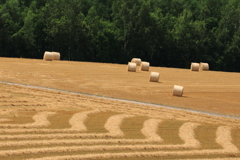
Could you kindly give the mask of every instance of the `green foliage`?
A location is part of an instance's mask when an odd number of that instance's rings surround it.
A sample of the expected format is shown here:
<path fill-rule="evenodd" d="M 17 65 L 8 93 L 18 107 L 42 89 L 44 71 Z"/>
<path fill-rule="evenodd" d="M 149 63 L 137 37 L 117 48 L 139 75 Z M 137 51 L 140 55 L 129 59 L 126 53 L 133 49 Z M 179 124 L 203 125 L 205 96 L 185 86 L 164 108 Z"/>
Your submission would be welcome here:
<path fill-rule="evenodd" d="M 1 5 L 0 12 L 0 36 L 1 38 L 0 43 L 1 41 L 0 47 L 1 53 L 0 51 L 1 56 L 7 56 L 9 53 L 10 55 L 11 56 L 18 56 L 20 47 L 21 47 L 21 39 L 19 39 L 16 35 L 20 28 L 23 23 L 23 17 L 21 13 L 21 9 L 18 0 L 7 0 L 5 4 Z"/>
<path fill-rule="evenodd" d="M 149 61 L 151 65 L 184 68 L 189 68 L 190 62 L 208 62 L 212 70 L 234 71 L 239 73 L 240 69 L 240 49 L 239 45 L 240 39 L 240 4 L 239 0 L 133 0 L 118 0 L 116 1 L 108 0 L 9 0 L 0 0 L 0 56 L 15 57 L 38 58 L 42 58 L 44 51 L 60 51 L 62 59 L 67 60 L 88 61 L 118 63 L 127 63 L 132 57 L 138 57 L 145 61 Z"/>
<path fill-rule="evenodd" d="M 199 62 L 201 58 L 201 55 L 205 46 L 204 47 L 205 37 L 205 25 L 204 21 L 195 20 L 194 22 L 193 17 L 193 16 L 192 12 L 188 10 L 184 10 L 183 12 L 178 18 L 176 22 L 172 31 L 172 36 L 175 42 L 177 49 L 177 53 L 176 57 L 178 61 L 177 63 L 183 67 L 189 67 L 189 62 L 194 61 L 195 61 Z"/>

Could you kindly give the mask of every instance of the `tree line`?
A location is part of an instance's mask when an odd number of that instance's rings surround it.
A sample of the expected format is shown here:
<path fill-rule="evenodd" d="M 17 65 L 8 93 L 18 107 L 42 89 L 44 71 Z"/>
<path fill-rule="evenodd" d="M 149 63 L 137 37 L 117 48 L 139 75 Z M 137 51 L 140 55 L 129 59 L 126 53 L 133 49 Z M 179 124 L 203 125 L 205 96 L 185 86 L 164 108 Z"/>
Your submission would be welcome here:
<path fill-rule="evenodd" d="M 7 57 L 42 58 L 44 51 L 57 51 L 61 53 L 61 59 L 65 60 L 116 63 L 127 63 L 131 58 L 136 57 L 149 62 L 154 66 L 159 66 L 183 68 L 189 68 L 191 62 L 208 62 L 211 70 L 215 70 L 240 72 L 240 0 L 0 0 L 0 56 Z"/>

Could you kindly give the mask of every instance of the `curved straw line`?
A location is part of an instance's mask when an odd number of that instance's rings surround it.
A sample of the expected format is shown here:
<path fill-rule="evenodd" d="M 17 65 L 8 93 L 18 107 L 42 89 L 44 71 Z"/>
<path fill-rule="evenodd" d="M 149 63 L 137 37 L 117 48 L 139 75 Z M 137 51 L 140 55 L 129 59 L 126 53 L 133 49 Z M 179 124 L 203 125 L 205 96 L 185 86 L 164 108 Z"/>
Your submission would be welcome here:
<path fill-rule="evenodd" d="M 229 151 L 230 153 L 233 152 L 237 152 L 235 153 L 239 152 L 239 150 L 235 145 L 231 143 L 232 139 L 231 134 L 231 129 L 233 128 L 226 126 L 222 126 L 218 127 L 216 134 L 216 142 L 222 146 L 225 151 Z"/>
<path fill-rule="evenodd" d="M 128 143 L 126 144 L 147 143 L 159 143 L 163 141 L 157 134 L 157 130 L 158 124 L 159 122 L 160 124 L 161 120 L 154 119 L 150 119 L 145 121 L 143 127 L 141 131 L 145 135 L 147 139 L 112 139 L 114 140 L 108 139 L 98 139 L 94 140 L 90 139 L 84 140 L 80 139 L 70 140 L 72 139 L 64 140 L 57 139 L 51 140 L 42 140 L 22 141 L 9 141 L 0 143 L 0 147 L 7 147 L 19 146 L 23 146 L 46 145 L 57 145 L 70 144 L 74 145 L 87 144 L 104 144 L 102 143 L 111 144 L 119 144 L 117 143 L 124 144 Z M 108 125 L 110 125 L 110 122 L 108 122 Z M 113 119 L 112 117 L 109 121 Z M 123 115 L 122 119 L 124 117 Z"/>
<path fill-rule="evenodd" d="M 124 145 L 120 146 L 116 145 L 102 145 L 96 146 L 64 147 L 52 147 L 37 149 L 24 149 L 12 151 L 0 151 L 0 156 L 4 157 L 4 156 L 8 155 L 11 156 L 25 154 L 51 153 L 55 152 L 57 153 L 62 152 L 87 151 L 100 151 L 105 150 L 109 151 L 122 150 L 129 150 L 133 151 L 138 150 L 161 149 L 182 149 L 186 148 L 188 149 L 192 147 L 194 143 L 191 142 L 197 140 L 190 138 L 190 142 L 186 141 L 184 145 Z M 26 141 L 23 143 L 19 142 L 15 143 L 14 142 L 10 142 L 3 144 L 0 145 L 5 146 L 11 146 L 11 144 L 14 146 L 20 146 L 24 144 L 24 146 L 28 145 L 34 145 L 32 144 L 39 145 L 49 144 L 51 143 L 56 145 L 56 143 L 61 144 L 70 144 L 68 143 L 74 144 L 83 143 L 83 141 L 81 140 L 72 140 L 72 142 L 68 141 L 60 141 L 56 140 L 54 141 L 50 141 L 52 142 L 46 141 L 35 141 L 35 143 L 31 141 Z M 197 124 L 189 123 L 185 123 L 180 129 L 180 136 L 184 134 L 186 134 L 186 136 L 181 138 L 183 139 L 188 136 L 193 137 L 193 131 Z M 161 120 L 152 119 L 148 119 L 150 120 L 145 121 L 143 130 L 149 129 L 152 130 L 157 131 L 156 127 L 160 121 Z M 112 120 L 116 118 L 118 119 L 114 122 L 121 122 L 119 121 L 129 115 L 117 115 L 108 119 Z M 120 142 L 124 142 L 124 140 L 119 140 L 121 141 L 115 140 L 95 140 L 95 143 L 104 142 L 112 143 L 113 142 Z M 152 136 L 150 135 L 148 140 L 152 141 Z M 85 140 L 85 144 L 88 141 L 89 144 L 91 140 Z M 130 140 L 128 141 L 125 140 L 125 142 L 131 142 Z M 135 140 L 135 142 L 139 142 L 139 140 Z M 156 140 L 159 141 L 158 137 Z M 148 126 L 146 125 L 150 125 L 150 127 Z M 94 140 L 91 141 L 94 142 Z M 190 146 L 187 145 L 190 144 Z"/>
<path fill-rule="evenodd" d="M 158 150 L 164 148 L 160 145 L 126 145 L 122 146 L 116 145 L 100 145 L 98 146 L 76 146 L 58 147 L 53 147 L 35 148 L 24 149 L 12 150 L 8 150 L 0 151 L 0 157 L 12 156 L 29 155 L 39 154 L 60 153 L 68 153 L 68 154 L 72 152 L 86 152 L 105 151 L 128 151 L 147 150 Z"/>
<path fill-rule="evenodd" d="M 50 145 L 64 145 L 69 144 L 74 145 L 105 144 L 134 144 L 141 143 L 145 144 L 150 143 L 159 143 L 163 141 L 160 137 L 155 137 L 157 135 L 157 131 L 156 128 L 161 120 L 160 120 L 155 119 L 145 120 L 142 131 L 145 132 L 144 130 L 149 130 L 153 131 L 150 135 L 145 133 L 143 133 L 146 137 L 148 139 L 85 139 L 87 140 L 79 139 L 74 139 L 63 140 L 59 139 L 47 140 L 42 140 L 22 141 L 9 141 L 0 143 L 0 147 L 5 147 L 22 146 L 26 146 L 45 145 L 43 146 Z M 185 142 L 183 145 L 161 145 L 157 147 L 160 149 L 182 149 L 195 148 L 199 147 L 197 142 L 198 141 L 194 139 L 194 130 L 198 125 L 199 124 L 191 123 L 185 123 L 180 127 L 179 131 L 179 135 L 181 139 Z M 106 133 L 105 135 L 101 135 L 106 137 Z M 187 137 L 191 137 L 188 140 Z M 154 139 L 152 138 L 153 136 L 154 134 Z M 69 138 L 70 136 L 66 137 Z M 95 136 L 97 136 L 96 133 Z M 74 137 L 74 135 L 71 136 Z M 76 137 L 78 136 L 77 134 Z M 195 142 L 197 143 L 192 143 Z"/>
<path fill-rule="evenodd" d="M 105 127 L 105 128 L 109 133 L 110 135 L 114 135 L 120 137 L 124 136 L 124 134 L 121 129 L 120 126 L 122 122 L 125 118 L 129 118 L 134 116 L 133 115 L 119 114 L 120 115 L 115 115 L 109 118 L 106 123 L 104 127 Z"/>
<path fill-rule="evenodd" d="M 71 126 L 70 130 L 76 130 L 83 131 L 87 131 L 87 128 L 84 124 L 84 123 L 87 118 L 89 114 L 92 114 L 100 112 L 100 110 L 96 109 L 98 110 L 95 110 L 84 112 L 77 113 L 72 116 L 72 117 L 69 121 L 69 122 Z"/>
<path fill-rule="evenodd" d="M 142 105 L 146 106 L 152 106 L 161 108 L 166 109 L 172 109 L 180 111 L 187 111 L 195 114 L 195 113 L 199 114 L 204 114 L 206 116 L 214 116 L 215 118 L 217 117 L 232 118 L 238 120 L 240 119 L 240 117 L 235 116 L 231 116 L 227 115 L 219 114 L 208 112 L 192 110 L 188 109 L 173 107 L 156 104 L 149 103 L 145 102 L 139 102 L 128 100 L 121 99 L 115 98 L 105 97 L 94 95 L 82 93 L 76 92 L 66 91 L 58 89 L 49 88 L 37 86 L 27 85 L 15 83 L 0 81 L 0 83 L 11 85 L 19 86 L 24 87 L 26 87 L 34 89 L 41 89 L 51 91 L 56 91 L 64 93 L 68 93 L 78 95 L 82 95 L 95 98 L 98 98 L 117 101 L 120 102 L 125 102 L 129 103 Z M 209 122 L 209 119 L 208 120 Z"/>
<path fill-rule="evenodd" d="M 100 112 L 101 111 L 97 109 L 95 110 L 89 111 L 77 113 L 73 115 L 71 119 L 69 121 L 70 126 L 71 124 L 71 128 L 67 129 L 2 129 L 1 128 L 0 133 L 37 133 L 35 132 L 44 133 L 70 133 L 83 132 L 88 130 L 84 124 L 84 123 L 87 118 L 89 114 L 92 114 Z"/>
<path fill-rule="evenodd" d="M 195 139 L 195 136 L 194 131 L 197 126 L 199 126 L 199 124 L 195 123 L 187 122 L 189 123 L 185 123 L 180 127 L 179 132 L 179 137 L 184 141 L 184 145 L 187 147 L 192 148 L 199 148 L 200 146 L 200 145 L 199 141 Z"/>
<path fill-rule="evenodd" d="M 33 146 L 41 145 L 45 146 L 50 145 L 88 145 L 111 144 L 144 144 L 153 143 L 157 143 L 160 141 L 156 141 L 147 139 L 70 139 L 66 140 L 62 139 L 52 139 L 50 140 L 42 140 L 16 141 L 12 141 L 2 142 L 0 143 L 0 147 L 8 147 Z"/>
<path fill-rule="evenodd" d="M 182 154 L 179 150 L 177 155 L 175 152 L 161 152 L 163 153 L 155 152 L 154 153 L 148 152 L 130 153 L 112 153 L 96 154 L 78 155 L 66 156 L 62 156 L 48 157 L 32 159 L 26 159 L 29 160 L 67 160 L 80 160 L 97 159 L 101 159 L 126 158 L 141 158 L 146 157 L 144 158 L 158 157 L 177 156 L 181 156 L 196 155 L 196 154 L 190 151 L 184 151 L 189 153 L 188 155 L 183 152 Z M 239 158 L 217 158 L 215 159 L 200 159 L 203 160 L 239 160 Z M 206 154 L 201 154 L 204 155 Z M 185 158 L 184 160 L 186 160 Z"/>
<path fill-rule="evenodd" d="M 33 123 L 21 124 L 0 124 L 0 127 L 7 128 L 31 128 L 46 127 L 50 125 L 51 124 L 47 118 L 52 115 L 56 113 L 54 112 L 40 112 L 33 116 L 34 123 L 33 121 Z"/>
<path fill-rule="evenodd" d="M 42 160 L 42 159 L 46 160 L 51 159 L 51 160 L 55 160 L 70 159 L 68 160 L 75 159 L 73 160 L 78 159 L 78 160 L 85 159 L 83 160 L 90 159 L 102 159 L 119 158 L 148 157 L 154 157 L 175 156 L 182 156 L 203 155 L 210 155 L 231 154 L 235 154 L 239 153 L 239 151 L 237 147 L 231 143 L 231 127 L 222 126 L 217 129 L 216 136 L 216 142 L 220 144 L 223 148 L 223 149 L 203 150 L 180 151 L 167 151 L 147 152 L 143 152 L 123 153 L 113 153 L 93 154 L 77 155 L 63 156 L 47 157 L 36 159 L 38 160 Z M 128 150 L 130 149 L 126 147 L 122 150 Z M 135 147 L 139 149 L 141 148 L 138 148 L 143 146 L 141 146 L 133 146 Z M 110 148 L 101 148 L 103 150 L 107 150 Z M 96 146 L 100 149 L 100 147 L 102 146 Z M 111 149 L 115 151 L 115 148 Z M 120 147 L 124 147 L 124 146 L 120 146 Z"/>
<path fill-rule="evenodd" d="M 163 140 L 157 133 L 159 123 L 163 122 L 161 121 L 163 120 L 155 119 L 148 119 L 150 120 L 146 120 L 144 123 L 143 127 L 141 131 L 146 137 L 146 138 L 150 140 L 154 140 L 157 141 L 162 142 Z"/>
<path fill-rule="evenodd" d="M 49 134 L 45 135 L 41 134 L 25 135 L 26 134 L 18 135 L 0 135 L 0 139 L 4 140 L 15 139 L 47 139 L 66 138 L 96 138 L 115 137 L 120 137 L 124 136 L 124 133 L 121 131 L 120 126 L 122 122 L 125 118 L 134 117 L 131 115 L 119 114 L 121 115 L 116 115 L 109 118 L 106 123 L 104 127 L 109 131 L 109 133 L 103 134 L 95 134 L 97 133 L 89 134 L 60 134 L 62 133 L 54 134 Z M 78 120 L 82 120 L 84 121 L 86 118 L 86 114 L 95 113 L 99 111 L 97 110 L 92 110 L 94 111 L 84 112 L 83 117 L 80 117 Z M 79 128 L 77 129 L 82 129 L 86 130 L 83 126 L 83 122 L 80 121 L 77 122 L 81 122 L 81 127 L 77 126 Z M 76 122 L 77 120 L 77 119 L 78 118 L 74 117 L 74 120 L 70 121 L 73 122 L 73 121 Z M 76 131 L 75 129 L 73 130 L 74 127 L 73 126 L 70 130 Z"/>
<path fill-rule="evenodd" d="M 4 135 L 0 136 L 0 140 L 16 140 L 39 139 L 63 139 L 68 138 L 66 139 L 77 138 L 107 138 L 105 137 L 117 138 L 118 136 L 119 135 L 103 134 L 89 134 L 85 133 L 71 134 L 64 134 L 59 133 L 55 134 L 39 134 L 27 135 L 23 134 L 19 135 Z"/>

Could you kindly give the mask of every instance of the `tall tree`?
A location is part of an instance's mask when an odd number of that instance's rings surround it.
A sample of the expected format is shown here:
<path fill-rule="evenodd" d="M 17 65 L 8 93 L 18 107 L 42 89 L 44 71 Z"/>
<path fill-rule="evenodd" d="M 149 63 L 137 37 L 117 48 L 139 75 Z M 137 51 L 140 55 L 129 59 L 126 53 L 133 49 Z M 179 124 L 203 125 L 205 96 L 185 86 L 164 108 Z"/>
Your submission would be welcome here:
<path fill-rule="evenodd" d="M 222 51 L 220 56 L 222 60 L 218 62 L 218 66 L 221 70 L 232 71 L 239 71 L 238 66 L 239 66 L 237 61 L 239 58 L 239 50 L 240 52 L 238 45 L 240 37 L 240 4 L 239 2 L 235 0 L 230 0 L 227 5 L 223 6 L 221 14 L 221 19 L 219 23 L 219 26 L 216 32 L 217 34 L 217 41 Z"/>
<path fill-rule="evenodd" d="M 184 67 L 189 67 L 190 62 L 193 61 L 199 61 L 202 53 L 202 48 L 204 48 L 205 25 L 203 21 L 196 20 L 194 21 L 192 16 L 192 12 L 188 10 L 184 10 L 177 20 L 177 21 L 172 31 L 173 39 L 174 37 L 177 47 L 177 53 L 175 56 L 176 61 L 175 63 L 179 65 L 177 66 Z"/>
<path fill-rule="evenodd" d="M 47 17 L 45 22 L 46 26 L 44 30 L 47 36 L 46 38 L 47 44 L 46 49 L 51 50 L 60 51 L 62 54 L 62 58 L 70 60 L 79 59 L 79 54 L 80 50 L 84 50 L 84 45 L 86 48 L 85 42 L 87 42 L 83 40 L 84 36 L 86 39 L 88 35 L 88 27 L 85 21 L 85 17 L 82 13 L 80 9 L 81 3 L 77 0 L 57 0 L 53 1 L 49 1 L 46 5 L 44 11 L 45 17 Z"/>
<path fill-rule="evenodd" d="M 15 56 L 15 57 L 19 55 L 21 48 L 21 39 L 18 39 L 18 37 L 16 37 L 16 34 L 20 29 L 23 24 L 23 19 L 19 2 L 18 0 L 7 0 L 5 4 L 1 5 L 0 12 L 0 25 L 1 31 L 0 29 L 0 34 L 1 40 L 0 38 L 1 44 L 1 56 Z"/>

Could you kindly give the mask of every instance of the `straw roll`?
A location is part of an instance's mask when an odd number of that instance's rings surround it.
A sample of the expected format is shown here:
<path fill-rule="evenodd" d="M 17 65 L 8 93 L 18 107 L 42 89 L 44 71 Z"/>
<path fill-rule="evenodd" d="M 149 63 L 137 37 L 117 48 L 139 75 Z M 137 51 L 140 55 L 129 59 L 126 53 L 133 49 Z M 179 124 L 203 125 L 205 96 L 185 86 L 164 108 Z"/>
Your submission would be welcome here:
<path fill-rule="evenodd" d="M 142 62 L 140 66 L 139 70 L 145 71 L 149 71 L 149 64 L 150 66 L 149 62 Z"/>
<path fill-rule="evenodd" d="M 53 56 L 53 60 L 60 60 L 60 53 L 58 52 L 52 52 Z"/>
<path fill-rule="evenodd" d="M 130 61 L 133 63 L 136 63 L 138 67 L 139 66 L 141 65 L 141 59 L 139 58 L 134 58 Z"/>
<path fill-rule="evenodd" d="M 160 74 L 157 72 L 151 72 L 150 75 L 150 82 L 158 82 L 159 80 Z"/>
<path fill-rule="evenodd" d="M 199 63 L 191 63 L 191 71 L 199 71 Z"/>
<path fill-rule="evenodd" d="M 206 63 L 201 62 L 200 65 L 199 70 L 202 71 L 208 71 L 209 69 L 209 65 L 210 64 Z"/>
<path fill-rule="evenodd" d="M 136 72 L 136 63 L 128 62 L 128 71 L 132 72 Z"/>
<path fill-rule="evenodd" d="M 173 92 L 173 96 L 182 96 L 183 94 L 184 87 L 183 86 L 175 85 L 174 84 Z"/>
<path fill-rule="evenodd" d="M 53 56 L 52 52 L 46 51 L 45 50 L 43 59 L 47 61 L 52 61 L 53 60 Z"/>

